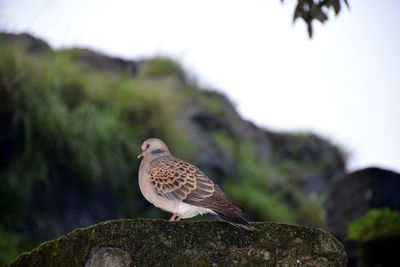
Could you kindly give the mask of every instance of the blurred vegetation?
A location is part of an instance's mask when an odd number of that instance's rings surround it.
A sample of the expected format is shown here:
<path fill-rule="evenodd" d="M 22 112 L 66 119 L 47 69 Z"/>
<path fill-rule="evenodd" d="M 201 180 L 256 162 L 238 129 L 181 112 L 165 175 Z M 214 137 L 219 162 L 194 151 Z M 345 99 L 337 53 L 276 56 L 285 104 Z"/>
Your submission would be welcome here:
<path fill-rule="evenodd" d="M 154 217 L 167 217 L 163 212 L 147 203 L 138 191 L 137 176 L 139 162 L 136 158 L 142 142 L 149 137 L 157 137 L 165 140 L 174 154 L 188 161 L 200 164 L 198 155 L 204 152 L 200 149 L 190 133 L 189 128 L 198 131 L 198 127 L 189 116 L 189 107 L 207 113 L 217 124 L 207 129 L 206 135 L 213 147 L 226 153 L 235 163 L 234 170 L 223 177 L 218 177 L 222 188 L 234 199 L 246 207 L 248 216 L 253 220 L 274 221 L 320 226 L 324 225 L 323 195 L 311 195 L 299 187 L 299 176 L 303 171 L 314 170 L 329 176 L 335 170 L 343 171 L 344 166 L 335 166 L 342 158 L 340 150 L 335 147 L 334 158 L 328 153 L 318 151 L 322 146 L 314 135 L 264 133 L 272 140 L 273 158 L 260 156 L 256 149 L 255 140 L 237 137 L 224 125 L 238 117 L 226 99 L 206 91 L 198 86 L 178 63 L 168 58 L 158 57 L 140 62 L 138 72 L 134 74 L 121 71 L 109 71 L 91 67 L 87 63 L 98 55 L 92 54 L 82 62 L 84 51 L 76 50 L 28 52 L 25 46 L 0 44 L 0 214 L 2 219 L 0 225 L 0 265 L 8 262 L 24 251 L 29 250 L 42 241 L 56 237 L 72 229 L 115 218 Z"/>
<path fill-rule="evenodd" d="M 371 209 L 364 215 L 353 222 L 349 223 L 348 228 L 348 236 L 350 240 L 355 240 L 360 243 L 362 243 L 377 239 L 383 238 L 396 237 L 400 237 L 400 213 L 387 207 L 382 208 Z"/>
<path fill-rule="evenodd" d="M 250 208 L 249 212 L 259 214 L 261 220 L 269 220 L 291 222 L 295 222 L 294 214 L 286 202 L 283 190 L 273 190 L 265 176 L 268 175 L 274 175 L 277 169 L 266 162 L 259 160 L 254 151 L 254 144 L 248 141 L 233 140 L 221 131 L 214 133 L 214 138 L 217 144 L 226 149 L 233 155 L 238 164 L 238 177 L 245 177 L 245 179 L 236 179 L 233 177 L 227 180 L 224 187 L 227 193 L 243 205 Z"/>
<path fill-rule="evenodd" d="M 32 249 L 35 247 L 27 245 L 22 245 L 24 237 L 20 234 L 10 232 L 5 230 L 0 225 L 0 264 L 3 265 L 10 262 L 19 256 L 23 250 L 28 248 Z"/>
<path fill-rule="evenodd" d="M 136 158 L 143 140 L 151 136 L 157 136 L 166 140 L 172 149 L 183 155 L 190 153 L 190 149 L 178 149 L 186 146 L 182 133 L 182 127 L 171 118 L 176 117 L 182 100 L 165 81 L 155 81 L 129 77 L 122 75 L 117 76 L 89 69 L 72 61 L 73 52 L 67 51 L 51 54 L 32 55 L 25 52 L 23 48 L 1 45 L 0 50 L 0 85 L 2 130 L 7 131 L 0 163 L 0 203 L 2 222 L 1 241 L 9 244 L 8 252 L 2 249 L 2 253 L 9 256 L 2 255 L 1 264 L 19 253 L 18 246 L 21 238 L 17 235 L 10 235 L 11 231 L 28 231 L 26 224 L 33 218 L 29 211 L 35 204 L 35 190 L 38 185 L 44 185 L 46 191 L 52 191 L 57 180 L 72 179 L 93 188 L 99 185 L 106 184 L 115 195 L 128 205 L 121 208 L 120 216 L 138 216 L 143 213 L 144 208 L 129 204 L 130 200 L 140 197 L 135 186 L 131 185 L 137 172 L 138 164 Z M 166 72 L 168 67 L 165 61 L 155 60 L 153 70 Z M 37 220 L 34 224 L 28 227 L 41 231 Z M 154 216 L 162 214 L 155 209 L 149 212 Z M 45 237 L 54 237 L 54 232 Z M 162 66 L 157 68 L 159 62 Z"/>
<path fill-rule="evenodd" d="M 238 165 L 238 175 L 234 177 L 230 177 L 225 181 L 224 188 L 228 194 L 248 209 L 247 211 L 252 217 L 262 221 L 268 221 L 268 220 L 291 223 L 297 223 L 322 227 L 324 223 L 325 215 L 323 207 L 323 196 L 317 196 L 312 198 L 304 191 L 300 189 L 296 182 L 295 176 L 302 171 L 310 167 L 308 164 L 289 159 L 273 163 L 270 161 L 261 159 L 257 155 L 254 148 L 255 144 L 250 141 L 236 140 L 231 137 L 224 131 L 216 131 L 212 134 L 216 144 L 228 151 L 233 157 Z M 277 179 L 279 182 L 272 182 Z"/>
<path fill-rule="evenodd" d="M 140 75 L 146 78 L 152 78 L 170 76 L 175 77 L 183 81 L 187 76 L 185 72 L 181 66 L 176 62 L 170 59 L 165 57 L 159 56 L 143 62 L 143 63 L 140 69 Z"/>

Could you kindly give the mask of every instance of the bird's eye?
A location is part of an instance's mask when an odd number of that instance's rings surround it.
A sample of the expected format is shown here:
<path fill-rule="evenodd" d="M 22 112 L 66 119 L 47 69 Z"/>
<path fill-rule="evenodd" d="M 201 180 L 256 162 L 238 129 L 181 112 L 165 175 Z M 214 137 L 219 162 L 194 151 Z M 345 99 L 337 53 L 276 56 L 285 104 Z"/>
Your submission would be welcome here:
<path fill-rule="evenodd" d="M 150 144 L 147 144 L 146 147 L 147 150 L 150 146 Z"/>

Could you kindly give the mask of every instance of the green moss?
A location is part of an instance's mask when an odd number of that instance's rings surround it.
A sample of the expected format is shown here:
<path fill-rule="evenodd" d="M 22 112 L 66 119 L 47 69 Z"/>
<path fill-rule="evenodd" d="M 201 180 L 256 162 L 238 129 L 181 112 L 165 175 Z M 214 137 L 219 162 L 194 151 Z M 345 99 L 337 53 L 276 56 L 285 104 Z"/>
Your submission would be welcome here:
<path fill-rule="evenodd" d="M 389 208 L 385 207 L 386 208 L 372 209 L 364 215 L 356 220 L 348 224 L 348 236 L 350 240 L 355 240 L 361 243 L 376 239 L 383 238 L 387 238 L 391 237 L 400 236 L 400 213 Z"/>

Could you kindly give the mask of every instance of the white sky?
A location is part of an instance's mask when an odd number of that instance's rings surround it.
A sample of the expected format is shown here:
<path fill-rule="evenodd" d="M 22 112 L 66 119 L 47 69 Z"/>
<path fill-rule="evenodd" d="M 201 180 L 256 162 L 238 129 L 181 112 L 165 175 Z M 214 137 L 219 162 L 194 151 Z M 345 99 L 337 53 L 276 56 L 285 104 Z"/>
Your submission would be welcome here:
<path fill-rule="evenodd" d="M 314 38 L 309 41 L 304 23 L 300 21 L 292 25 L 292 15 L 295 1 L 286 0 L 283 6 L 279 0 L 152 0 L 143 1 L 103 0 L 83 1 L 41 0 L 0 0 L 0 30 L 12 32 L 28 32 L 47 41 L 53 48 L 64 48 L 74 46 L 91 48 L 101 52 L 130 59 L 158 55 L 167 55 L 177 59 L 205 85 L 223 92 L 235 103 L 241 115 L 265 128 L 282 131 L 310 131 L 328 138 L 341 146 L 350 153 L 349 170 L 373 165 L 400 171 L 400 0 L 350 0 L 351 10 L 345 8 L 337 18 L 330 14 L 330 19 L 324 26 L 314 22 Z"/>

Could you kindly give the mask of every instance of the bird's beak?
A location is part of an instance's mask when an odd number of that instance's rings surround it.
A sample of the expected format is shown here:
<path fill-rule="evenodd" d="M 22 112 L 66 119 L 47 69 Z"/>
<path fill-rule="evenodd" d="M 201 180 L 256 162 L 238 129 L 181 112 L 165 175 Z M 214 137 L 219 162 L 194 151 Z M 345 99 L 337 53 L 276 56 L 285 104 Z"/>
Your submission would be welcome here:
<path fill-rule="evenodd" d="M 142 151 L 137 157 L 137 159 L 139 159 L 144 156 Z"/>

